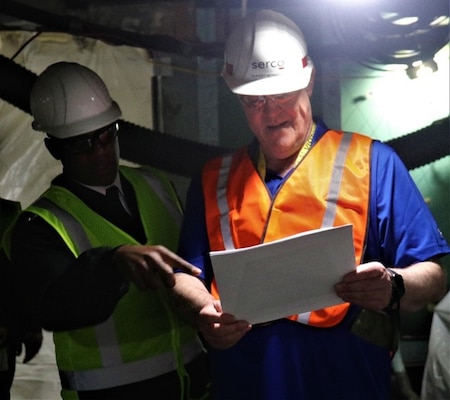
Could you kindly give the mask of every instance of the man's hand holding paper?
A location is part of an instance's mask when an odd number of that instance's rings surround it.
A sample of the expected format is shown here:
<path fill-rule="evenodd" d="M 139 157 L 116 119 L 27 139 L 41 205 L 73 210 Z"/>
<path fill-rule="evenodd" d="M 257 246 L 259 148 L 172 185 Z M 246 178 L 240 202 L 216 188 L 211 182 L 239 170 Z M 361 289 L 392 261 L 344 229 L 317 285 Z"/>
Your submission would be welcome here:
<path fill-rule="evenodd" d="M 211 258 L 224 312 L 231 314 L 240 320 L 245 320 L 252 324 L 263 323 L 290 315 L 315 310 L 344 302 L 335 292 L 335 285 L 342 280 L 343 276 L 355 269 L 355 259 L 351 224 L 334 228 L 329 228 L 306 232 L 276 241 L 247 248 L 228 251 L 210 252 Z M 253 282 L 249 287 L 248 282 Z"/>

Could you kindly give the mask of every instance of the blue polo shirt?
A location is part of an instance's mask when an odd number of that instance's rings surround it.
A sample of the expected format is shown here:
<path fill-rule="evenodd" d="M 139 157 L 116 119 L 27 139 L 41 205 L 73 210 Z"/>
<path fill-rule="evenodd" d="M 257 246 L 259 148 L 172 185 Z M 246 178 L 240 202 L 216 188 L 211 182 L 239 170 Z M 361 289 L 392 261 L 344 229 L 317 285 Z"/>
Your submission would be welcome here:
<path fill-rule="evenodd" d="M 255 327 L 232 348 L 225 350 L 208 349 L 211 362 L 213 399 L 233 400 L 332 399 L 352 399 L 379 400 L 389 398 L 391 368 L 389 352 L 352 334 L 348 329 L 358 309 L 353 305 L 343 322 L 332 328 L 317 328 L 282 319 L 261 327 Z M 401 160 L 389 146 L 374 140 L 371 152 L 371 174 L 369 224 L 364 261 L 380 261 L 385 265 L 399 268 L 450 253 L 450 248 L 444 239 L 430 211 Z M 210 285 L 213 274 L 209 256 L 209 245 L 206 228 L 204 203 L 200 177 L 193 179 L 187 195 L 185 215 L 180 240 L 179 254 L 202 269 L 202 278 Z M 267 173 L 266 184 L 272 195 L 283 181 L 282 177 Z M 329 129 L 318 120 L 313 145 Z"/>

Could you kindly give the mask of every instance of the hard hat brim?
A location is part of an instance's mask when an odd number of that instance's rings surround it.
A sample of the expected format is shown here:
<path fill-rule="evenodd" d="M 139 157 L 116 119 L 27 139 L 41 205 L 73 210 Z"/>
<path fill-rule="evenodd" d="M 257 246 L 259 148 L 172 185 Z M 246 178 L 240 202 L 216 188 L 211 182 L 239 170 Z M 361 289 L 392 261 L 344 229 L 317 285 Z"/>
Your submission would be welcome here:
<path fill-rule="evenodd" d="M 281 75 L 263 78 L 258 80 L 248 81 L 241 79 L 236 79 L 225 72 L 221 73 L 231 91 L 236 94 L 249 95 L 272 95 L 291 92 L 306 88 L 309 84 L 311 79 L 313 67 L 312 62 L 309 62 L 307 66 L 302 70 L 300 74 L 291 75 Z"/>
<path fill-rule="evenodd" d="M 121 112 L 120 108 L 116 102 L 112 101 L 111 105 L 106 111 L 101 114 L 92 116 L 93 117 L 58 126 L 47 126 L 39 125 L 35 119 L 32 123 L 32 129 L 45 132 L 49 135 L 57 138 L 64 139 L 88 133 L 104 127 L 118 120 L 121 116 Z"/>

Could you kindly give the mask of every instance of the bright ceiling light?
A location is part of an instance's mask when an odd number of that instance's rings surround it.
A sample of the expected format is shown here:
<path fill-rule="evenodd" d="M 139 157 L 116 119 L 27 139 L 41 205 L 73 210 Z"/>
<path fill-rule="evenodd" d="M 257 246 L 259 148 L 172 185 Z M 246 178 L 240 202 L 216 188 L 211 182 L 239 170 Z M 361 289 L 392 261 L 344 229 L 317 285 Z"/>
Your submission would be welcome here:
<path fill-rule="evenodd" d="M 437 63 L 433 60 L 427 60 L 429 61 L 421 62 L 415 62 L 412 66 L 408 67 L 406 71 L 409 78 L 412 79 L 421 78 L 427 76 L 428 76 L 437 71 L 438 67 Z"/>
<path fill-rule="evenodd" d="M 402 59 L 413 58 L 411 57 L 420 55 L 420 51 L 416 49 L 399 49 L 394 52 L 389 54 L 389 55 L 395 59 L 401 60 Z"/>
<path fill-rule="evenodd" d="M 443 15 L 434 19 L 430 24 L 430 26 L 434 27 L 438 26 L 440 27 L 445 26 L 449 26 L 450 22 L 450 20 L 449 16 Z"/>
<path fill-rule="evenodd" d="M 406 26 L 411 25 L 417 22 L 420 19 L 416 16 L 412 17 L 403 17 L 392 21 L 392 24 L 400 26 Z"/>

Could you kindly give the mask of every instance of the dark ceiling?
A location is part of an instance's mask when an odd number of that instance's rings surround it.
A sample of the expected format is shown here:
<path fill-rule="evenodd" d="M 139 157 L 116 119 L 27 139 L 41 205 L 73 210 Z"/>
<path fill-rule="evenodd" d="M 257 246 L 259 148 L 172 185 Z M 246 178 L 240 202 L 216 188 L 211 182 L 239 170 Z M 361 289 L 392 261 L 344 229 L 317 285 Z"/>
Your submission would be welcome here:
<path fill-rule="evenodd" d="M 0 30 L 17 30 L 65 32 L 100 39 L 113 44 L 124 44 L 146 48 L 150 50 L 190 56 L 221 57 L 224 40 L 234 20 L 239 17 L 241 11 L 250 11 L 256 8 L 270 8 L 285 12 L 301 26 L 310 43 L 310 50 L 316 59 L 325 59 L 346 57 L 372 65 L 381 66 L 392 63 L 410 64 L 415 61 L 429 59 L 449 41 L 449 0 L 387 0 L 351 2 L 336 0 L 241 0 L 174 0 L 170 1 L 142 0 L 2 0 L 0 4 Z M 198 34 L 212 24 L 215 30 L 214 42 L 206 42 L 198 39 Z M 199 9 L 214 11 L 214 20 L 198 18 Z M 416 21 L 407 25 L 398 25 L 394 22 L 406 17 L 417 17 Z"/>
<path fill-rule="evenodd" d="M 160 52 L 187 57 L 222 57 L 224 41 L 232 25 L 244 11 L 263 8 L 270 8 L 284 13 L 300 25 L 308 39 L 310 56 L 316 61 L 332 61 L 336 59 L 350 59 L 375 69 L 382 69 L 391 64 L 411 65 L 415 61 L 432 59 L 435 53 L 449 43 L 449 0 L 373 0 L 355 3 L 336 0 L 202 0 L 145 1 L 129 0 L 0 0 L 0 31 L 24 30 L 36 33 L 31 39 L 43 32 L 60 32 L 102 40 L 114 45 L 128 45 L 144 48 L 150 52 Z M 207 158 L 227 150 L 188 141 L 155 131 L 150 136 L 144 129 L 123 121 L 129 140 L 121 142 L 121 156 L 131 161 L 142 163 L 150 159 L 163 170 L 189 176 L 196 172 Z M 448 155 L 450 141 L 447 118 L 432 125 L 390 142 L 411 169 Z M 8 59 L 0 54 L 0 75 L 11 77 L 0 81 L 0 97 L 28 113 L 28 91 L 36 76 L 14 62 L 14 56 Z M 414 18 L 408 25 L 399 25 L 394 22 L 402 18 Z M 201 39 L 205 33 L 212 34 L 214 41 Z M 17 51 L 16 56 L 28 44 L 24 43 Z"/>

